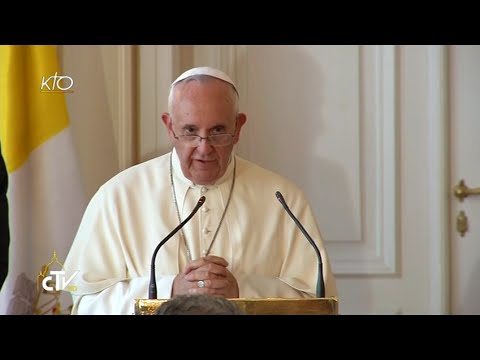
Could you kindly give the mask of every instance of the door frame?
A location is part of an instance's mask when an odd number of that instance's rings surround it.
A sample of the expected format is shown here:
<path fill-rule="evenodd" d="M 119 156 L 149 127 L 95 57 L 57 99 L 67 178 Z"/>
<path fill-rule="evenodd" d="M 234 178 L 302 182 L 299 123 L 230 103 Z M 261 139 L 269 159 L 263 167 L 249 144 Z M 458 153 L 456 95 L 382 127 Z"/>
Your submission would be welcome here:
<path fill-rule="evenodd" d="M 429 137 L 428 144 L 429 208 L 429 232 L 430 262 L 429 266 L 430 274 L 430 309 L 433 314 L 449 314 L 451 310 L 450 287 L 450 220 L 450 196 L 451 196 L 449 175 L 450 171 L 449 160 L 449 149 L 448 126 L 449 122 L 448 61 L 449 45 L 428 45 L 427 50 L 428 86 L 427 100 Z"/>

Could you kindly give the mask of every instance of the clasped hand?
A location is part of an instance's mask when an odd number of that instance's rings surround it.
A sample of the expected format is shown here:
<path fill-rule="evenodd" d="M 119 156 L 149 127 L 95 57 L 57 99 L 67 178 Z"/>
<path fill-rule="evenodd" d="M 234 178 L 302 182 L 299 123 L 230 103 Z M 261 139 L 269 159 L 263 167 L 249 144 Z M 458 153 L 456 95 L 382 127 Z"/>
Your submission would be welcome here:
<path fill-rule="evenodd" d="M 228 263 L 225 259 L 217 256 L 210 255 L 190 262 L 181 273 L 176 276 L 173 283 L 172 296 L 183 294 L 206 294 L 222 296 L 226 298 L 239 298 L 238 284 L 232 273 L 227 269 Z"/>

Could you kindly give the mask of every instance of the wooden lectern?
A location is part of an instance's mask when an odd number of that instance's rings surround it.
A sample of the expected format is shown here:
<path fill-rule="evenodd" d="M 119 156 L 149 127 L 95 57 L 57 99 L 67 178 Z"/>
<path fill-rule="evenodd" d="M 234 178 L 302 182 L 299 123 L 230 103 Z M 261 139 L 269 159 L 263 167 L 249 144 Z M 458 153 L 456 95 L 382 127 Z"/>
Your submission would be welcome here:
<path fill-rule="evenodd" d="M 338 315 L 338 300 L 334 297 L 330 298 L 304 298 L 298 299 L 276 298 L 250 298 L 228 299 L 240 306 L 240 309 L 248 315 Z M 135 315 L 153 315 L 159 307 L 169 299 L 135 299 Z"/>

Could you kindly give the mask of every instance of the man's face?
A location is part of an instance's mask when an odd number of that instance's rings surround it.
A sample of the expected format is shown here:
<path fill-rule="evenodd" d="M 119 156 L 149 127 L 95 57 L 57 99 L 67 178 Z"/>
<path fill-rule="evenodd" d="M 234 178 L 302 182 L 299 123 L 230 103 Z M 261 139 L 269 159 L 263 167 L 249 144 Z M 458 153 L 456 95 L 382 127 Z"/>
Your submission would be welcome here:
<path fill-rule="evenodd" d="M 163 114 L 162 119 L 168 130 L 169 136 L 179 157 L 183 174 L 194 183 L 201 185 L 213 184 L 225 173 L 234 144 L 238 142 L 241 128 L 246 120 L 246 116 L 242 114 L 235 114 L 230 91 L 229 85 L 218 79 L 206 82 L 192 81 L 177 85 L 181 91 L 177 93 L 171 114 Z M 207 139 L 202 139 L 197 147 L 192 147 L 181 142 L 174 136 L 189 135 L 197 135 L 205 138 L 211 135 L 222 134 L 234 134 L 231 144 L 226 146 L 212 146 Z"/>

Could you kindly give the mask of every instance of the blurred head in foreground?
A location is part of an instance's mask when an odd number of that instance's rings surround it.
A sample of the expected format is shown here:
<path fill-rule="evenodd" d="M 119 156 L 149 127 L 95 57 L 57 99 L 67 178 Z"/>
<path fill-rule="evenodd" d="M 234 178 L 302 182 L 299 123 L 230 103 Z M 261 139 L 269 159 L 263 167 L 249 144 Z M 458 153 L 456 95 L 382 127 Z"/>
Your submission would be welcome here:
<path fill-rule="evenodd" d="M 244 313 L 237 305 L 223 297 L 214 296 L 202 294 L 196 294 L 192 295 L 179 295 L 169 300 L 159 307 L 156 313 L 158 315 L 243 315 Z"/>

